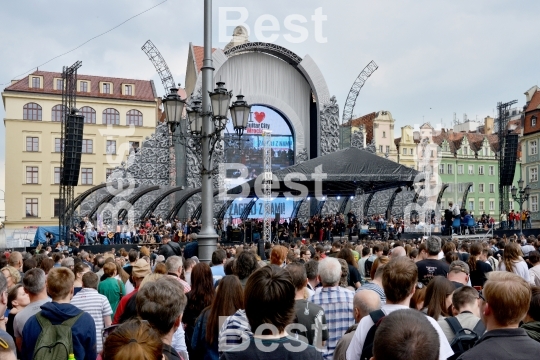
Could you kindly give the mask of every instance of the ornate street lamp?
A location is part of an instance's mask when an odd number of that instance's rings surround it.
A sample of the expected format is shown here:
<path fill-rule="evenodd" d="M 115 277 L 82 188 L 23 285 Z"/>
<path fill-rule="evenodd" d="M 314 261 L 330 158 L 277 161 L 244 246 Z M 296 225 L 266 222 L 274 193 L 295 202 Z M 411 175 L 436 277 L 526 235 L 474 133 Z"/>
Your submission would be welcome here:
<path fill-rule="evenodd" d="M 169 94 L 162 100 L 164 107 L 167 122 L 169 126 L 171 133 L 174 133 L 176 127 L 180 126 L 181 124 L 184 106 L 185 106 L 185 102 L 178 94 L 178 88 L 171 88 Z"/>
<path fill-rule="evenodd" d="M 217 83 L 217 88 L 215 88 L 213 92 L 209 92 L 210 100 L 211 98 L 212 115 L 214 119 L 220 120 L 224 120 L 228 118 L 228 114 L 230 103 L 232 96 L 232 92 L 230 92 L 224 87 L 225 83 L 221 81 Z"/>
<path fill-rule="evenodd" d="M 233 126 L 235 131 L 240 138 L 243 135 L 244 131 L 247 127 L 248 120 L 250 115 L 251 107 L 244 99 L 244 95 L 237 95 L 237 99 L 230 108 Z"/>
<path fill-rule="evenodd" d="M 523 228 L 522 216 L 523 210 L 523 203 L 529 199 L 530 193 L 530 188 L 528 184 L 525 188 L 523 188 L 524 182 L 521 178 L 518 182 L 519 191 L 515 186 L 512 186 L 511 190 L 511 194 L 514 201 L 518 202 L 520 206 L 520 216 L 518 222 L 519 220 L 520 228 L 520 237 L 523 236 L 522 228 Z M 518 195 L 519 192 L 519 197 Z"/>
<path fill-rule="evenodd" d="M 190 130 L 193 135 L 197 135 L 201 134 L 202 130 L 203 118 L 201 112 L 201 100 L 193 100 L 191 107 L 187 112 L 189 122 L 190 126 Z"/>

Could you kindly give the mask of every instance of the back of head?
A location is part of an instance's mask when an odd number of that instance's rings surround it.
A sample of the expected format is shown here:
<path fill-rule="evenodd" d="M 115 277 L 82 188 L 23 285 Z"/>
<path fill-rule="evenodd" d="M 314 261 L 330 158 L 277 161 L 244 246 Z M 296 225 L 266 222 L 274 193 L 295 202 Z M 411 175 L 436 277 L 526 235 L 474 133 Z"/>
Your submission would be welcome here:
<path fill-rule="evenodd" d="M 162 360 L 162 348 L 163 344 L 159 335 L 148 323 L 136 319 L 125 322 L 117 328 L 106 338 L 103 349 L 102 360 Z"/>
<path fill-rule="evenodd" d="M 10 255 L 8 261 L 8 265 L 11 266 L 18 268 L 19 266 L 19 262 L 21 262 L 23 258 L 21 253 L 17 251 L 13 251 Z"/>
<path fill-rule="evenodd" d="M 272 249 L 270 256 L 270 263 L 278 266 L 282 265 L 285 261 L 288 251 L 286 247 L 279 245 L 275 245 Z"/>
<path fill-rule="evenodd" d="M 74 259 L 71 257 L 67 257 L 61 261 L 61 265 L 62 267 L 73 268 L 74 266 Z"/>
<path fill-rule="evenodd" d="M 25 289 L 29 294 L 34 295 L 39 294 L 45 290 L 46 280 L 46 276 L 44 271 L 40 268 L 36 268 L 30 270 L 26 272 L 23 278 L 23 284 Z"/>
<path fill-rule="evenodd" d="M 214 266 L 217 265 L 222 265 L 224 261 L 227 257 L 226 251 L 222 249 L 218 249 L 214 251 L 212 255 L 212 263 Z"/>
<path fill-rule="evenodd" d="M 442 241 L 440 237 L 436 236 L 431 236 L 427 239 L 426 243 L 427 247 L 427 251 L 430 256 L 438 255 L 440 253 Z"/>
<path fill-rule="evenodd" d="M 485 284 L 483 290 L 484 297 L 492 310 L 493 316 L 497 323 L 502 326 L 518 324 L 524 317 L 528 311 L 531 298 L 531 289 L 529 284 L 519 275 L 509 272 L 494 271 L 488 274 L 488 279 Z"/>
<path fill-rule="evenodd" d="M 395 310 L 383 318 L 375 334 L 373 349 L 373 358 L 377 360 L 407 360 L 411 359 L 436 360 L 439 358 L 439 351 L 440 345 L 439 336 L 424 314 L 418 311 L 411 309 Z"/>
<path fill-rule="evenodd" d="M 294 317 L 295 296 L 296 291 L 291 279 L 289 272 L 277 266 L 271 265 L 259 269 L 250 276 L 245 286 L 244 299 L 246 315 L 253 332 L 260 330 L 259 326 L 264 325 L 266 330 L 261 331 L 263 335 L 270 334 L 276 335 L 284 330 L 287 325 L 291 323 Z"/>
<path fill-rule="evenodd" d="M 183 267 L 183 262 L 182 257 L 178 256 L 170 256 L 165 262 L 166 267 L 168 272 L 177 272 L 179 268 Z"/>
<path fill-rule="evenodd" d="M 295 286 L 296 290 L 300 290 L 304 288 L 306 284 L 307 278 L 307 277 L 304 265 L 300 263 L 292 263 L 288 265 L 287 265 L 286 269 L 289 273 L 291 277 L 294 286 Z"/>
<path fill-rule="evenodd" d="M 179 316 L 183 313 L 187 300 L 181 285 L 177 280 L 170 277 L 163 277 L 156 281 L 147 283 L 137 292 L 136 303 L 137 313 L 141 319 L 147 320 L 160 336 L 164 336 L 170 332 Z"/>
<path fill-rule="evenodd" d="M 446 306 L 446 301 L 447 297 L 451 295 L 455 289 L 455 285 L 445 277 L 441 276 L 435 276 L 429 283 L 426 290 L 426 295 L 424 305 L 424 307 L 427 307 L 427 314 L 432 317 L 436 320 L 439 320 L 439 316 L 449 316 L 447 307 Z"/>
<path fill-rule="evenodd" d="M 99 281 L 98 275 L 90 271 L 89 271 L 82 276 L 82 282 L 83 288 L 89 288 L 97 290 Z"/>
<path fill-rule="evenodd" d="M 532 286 L 531 291 L 532 289 L 532 295 L 530 304 L 528 312 L 528 315 L 535 321 L 540 321 L 540 287 L 536 286 Z"/>
<path fill-rule="evenodd" d="M 138 259 L 138 254 L 137 250 L 133 249 L 131 249 L 128 254 L 128 256 L 129 262 L 133 263 L 134 262 Z"/>
<path fill-rule="evenodd" d="M 540 263 L 540 252 L 536 251 L 531 251 L 529 254 L 529 262 L 534 265 Z"/>
<path fill-rule="evenodd" d="M 236 276 L 240 279 L 244 279 L 248 277 L 255 271 L 259 268 L 258 262 L 256 257 L 254 253 L 250 251 L 242 251 L 237 257 L 234 262 L 233 267 L 233 271 Z"/>
<path fill-rule="evenodd" d="M 418 269 L 415 263 L 411 260 L 405 257 L 399 257 L 392 260 L 384 266 L 382 282 L 387 301 L 394 303 L 399 303 L 405 300 L 410 295 L 418 280 Z"/>
<path fill-rule="evenodd" d="M 55 301 L 61 299 L 65 299 L 73 290 L 73 288 L 75 277 L 72 271 L 67 268 L 60 267 L 51 269 L 47 277 L 47 291 L 50 297 Z"/>
<path fill-rule="evenodd" d="M 357 291 L 353 299 L 353 307 L 359 311 L 361 318 L 368 315 L 372 312 L 381 308 L 381 300 L 379 295 L 375 291 L 371 290 L 363 290 L 361 291 Z"/>
<path fill-rule="evenodd" d="M 309 260 L 306 264 L 305 262 L 306 275 L 309 280 L 313 280 L 316 279 L 318 272 L 318 261 L 314 260 Z"/>
<path fill-rule="evenodd" d="M 319 260 L 318 270 L 318 274 L 320 278 L 321 282 L 323 286 L 334 286 L 338 285 L 341 277 L 341 265 L 339 261 L 335 258 L 328 257 L 320 261 Z"/>
<path fill-rule="evenodd" d="M 464 286 L 457 289 L 453 292 L 452 299 L 452 304 L 455 309 L 459 311 L 466 306 L 474 306 L 477 304 L 479 296 L 477 290 L 469 286 Z"/>

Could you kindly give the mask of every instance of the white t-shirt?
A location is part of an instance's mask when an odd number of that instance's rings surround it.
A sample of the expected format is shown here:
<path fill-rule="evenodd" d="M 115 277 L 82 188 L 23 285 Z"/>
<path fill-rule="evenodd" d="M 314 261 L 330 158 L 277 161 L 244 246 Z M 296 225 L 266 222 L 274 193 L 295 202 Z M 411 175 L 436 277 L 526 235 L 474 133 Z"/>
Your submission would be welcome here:
<path fill-rule="evenodd" d="M 362 318 L 358 325 L 357 329 L 351 342 L 347 350 L 346 355 L 346 360 L 355 360 L 360 359 L 365 340 L 369 331 L 374 324 L 374 323 L 369 315 Z M 445 360 L 454 354 L 454 353 L 446 337 L 439 324 L 433 318 L 426 316 L 437 332 L 439 336 L 440 345 L 439 360 Z M 409 307 L 402 305 L 390 304 L 386 304 L 382 306 L 381 310 L 387 315 L 394 311 L 404 309 L 409 309 Z"/>
<path fill-rule="evenodd" d="M 513 272 L 518 275 L 522 277 L 525 281 L 530 282 L 530 277 L 529 270 L 527 264 L 524 260 L 519 260 L 521 261 L 514 261 L 513 264 Z M 499 267 L 501 271 L 506 271 L 506 267 L 503 261 L 499 262 Z"/>

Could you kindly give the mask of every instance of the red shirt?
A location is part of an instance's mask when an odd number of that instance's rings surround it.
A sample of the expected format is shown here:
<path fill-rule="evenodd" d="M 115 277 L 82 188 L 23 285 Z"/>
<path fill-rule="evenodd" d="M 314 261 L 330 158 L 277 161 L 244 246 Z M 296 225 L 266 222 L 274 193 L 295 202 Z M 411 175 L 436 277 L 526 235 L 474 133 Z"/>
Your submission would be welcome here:
<path fill-rule="evenodd" d="M 115 324 L 119 324 L 120 319 L 125 309 L 127 303 L 132 296 L 138 292 L 138 288 L 137 288 L 129 294 L 125 296 L 123 296 L 118 305 L 116 310 L 112 324 L 115 325 Z"/>

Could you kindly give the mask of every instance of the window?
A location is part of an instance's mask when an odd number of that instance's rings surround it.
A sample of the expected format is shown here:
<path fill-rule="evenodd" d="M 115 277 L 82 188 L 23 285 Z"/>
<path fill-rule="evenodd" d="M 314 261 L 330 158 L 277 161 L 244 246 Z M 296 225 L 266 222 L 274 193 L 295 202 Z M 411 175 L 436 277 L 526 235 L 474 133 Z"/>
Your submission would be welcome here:
<path fill-rule="evenodd" d="M 32 88 L 40 88 L 41 86 L 41 81 L 40 77 L 32 77 Z"/>
<path fill-rule="evenodd" d="M 468 173 L 469 175 L 473 175 L 474 173 L 474 165 L 468 165 Z M 479 166 L 479 172 L 480 174 L 480 170 L 481 166 Z"/>
<path fill-rule="evenodd" d="M 26 201 L 26 217 L 37 217 L 38 215 L 38 199 L 36 198 L 27 198 Z"/>
<path fill-rule="evenodd" d="M 110 177 L 114 170 L 113 168 L 107 168 L 106 171 L 106 180 Z"/>
<path fill-rule="evenodd" d="M 109 83 L 103 83 L 102 86 L 103 90 L 102 93 L 106 94 L 110 94 L 111 92 L 111 84 Z"/>
<path fill-rule="evenodd" d="M 537 117 L 535 116 L 534 115 L 531 119 L 531 127 L 535 127 L 537 122 Z"/>
<path fill-rule="evenodd" d="M 111 155 L 117 154 L 116 153 L 116 141 L 114 140 L 107 140 L 106 145 L 106 154 Z"/>
<path fill-rule="evenodd" d="M 88 92 L 88 82 L 86 81 L 81 81 L 80 84 L 80 91 L 83 92 Z"/>
<path fill-rule="evenodd" d="M 55 167 L 54 170 L 54 184 L 60 184 L 61 176 L 61 168 L 59 167 Z"/>
<path fill-rule="evenodd" d="M 129 96 L 133 95 L 133 86 L 131 85 L 125 85 L 124 90 L 124 95 L 129 95 Z"/>
<path fill-rule="evenodd" d="M 39 138 L 37 137 L 27 137 L 26 140 L 26 151 L 29 152 L 38 152 L 39 150 Z"/>
<path fill-rule="evenodd" d="M 383 151 L 383 147 L 381 144 L 379 147 L 379 152 L 382 153 Z"/>
<path fill-rule="evenodd" d="M 63 118 L 66 111 L 64 106 L 60 104 L 58 105 L 57 105 L 52 108 L 52 113 L 51 120 L 54 122 L 61 122 Z"/>
<path fill-rule="evenodd" d="M 474 193 L 474 184 L 472 184 L 470 188 L 469 193 Z"/>
<path fill-rule="evenodd" d="M 484 175 L 484 167 L 483 165 L 479 165 L 478 167 L 478 171 L 479 175 Z"/>
<path fill-rule="evenodd" d="M 495 174 L 494 170 L 494 166 L 489 166 L 489 174 L 490 176 L 494 176 Z"/>
<path fill-rule="evenodd" d="M 28 166 L 26 168 L 26 184 L 38 184 L 38 167 Z"/>
<path fill-rule="evenodd" d="M 468 155 L 468 149 L 469 148 L 465 147 L 463 149 L 463 155 Z"/>
<path fill-rule="evenodd" d="M 462 165 L 458 165 L 457 169 L 457 173 L 458 175 L 462 175 L 464 172 L 464 166 Z"/>
<path fill-rule="evenodd" d="M 460 193 L 464 192 L 464 185 L 463 183 L 459 183 L 458 186 L 458 192 Z"/>
<path fill-rule="evenodd" d="M 93 169 L 91 168 L 81 168 L 81 184 L 84 185 L 92 185 L 93 183 Z"/>
<path fill-rule="evenodd" d="M 134 110 L 129 110 L 127 113 L 127 125 L 142 126 L 143 124 L 143 117 L 141 112 L 133 109 Z M 389 147 L 386 148 L 389 149 Z"/>
<path fill-rule="evenodd" d="M 54 217 L 60 217 L 60 216 L 64 211 L 65 205 L 64 207 L 65 201 L 64 199 L 54 199 Z"/>
<path fill-rule="evenodd" d="M 96 122 L 96 112 L 92 107 L 84 106 L 86 107 L 82 107 L 79 112 L 81 114 L 80 115 L 84 116 L 84 123 L 89 124 L 95 124 Z"/>
<path fill-rule="evenodd" d="M 531 211 L 533 212 L 537 212 L 538 210 L 538 195 L 534 195 L 530 196 L 531 207 Z"/>
<path fill-rule="evenodd" d="M 480 184 L 479 185 L 479 191 L 480 193 L 484 193 L 484 184 L 482 183 Z"/>
<path fill-rule="evenodd" d="M 23 106 L 23 120 L 32 120 L 41 121 L 42 119 L 42 110 L 41 106 L 35 103 L 28 103 Z"/>
<path fill-rule="evenodd" d="M 82 153 L 91 154 L 93 153 L 93 140 L 85 139 L 83 139 L 82 142 Z"/>
<path fill-rule="evenodd" d="M 138 152 L 140 144 L 137 140 L 137 142 L 133 141 L 130 141 L 129 144 L 129 149 L 130 147 L 129 153 L 131 154 L 134 150 L 134 152 Z"/>
<path fill-rule="evenodd" d="M 449 174 L 453 174 L 453 168 L 452 164 L 448 164 L 447 169 L 448 169 L 447 173 Z"/>
<path fill-rule="evenodd" d="M 529 142 L 530 146 L 530 155 L 536 155 L 538 153 L 537 144 L 537 140 L 532 140 Z"/>
<path fill-rule="evenodd" d="M 386 146 L 386 153 L 389 153 L 390 151 L 390 146 Z"/>
<path fill-rule="evenodd" d="M 479 200 L 479 209 L 480 211 L 484 211 L 485 209 L 484 204 L 484 200 Z"/>
<path fill-rule="evenodd" d="M 120 118 L 119 113 L 116 109 L 110 108 L 103 110 L 103 124 L 108 125 L 119 125 L 120 121 Z"/>
<path fill-rule="evenodd" d="M 530 182 L 537 182 L 538 180 L 538 169 L 535 167 L 534 167 L 530 169 Z"/>
<path fill-rule="evenodd" d="M 410 149 L 410 155 L 414 155 L 414 150 L 412 149 Z"/>
<path fill-rule="evenodd" d="M 59 138 L 55 138 L 55 151 L 53 152 L 61 152 L 63 148 L 63 144 L 61 143 L 61 139 Z"/>
<path fill-rule="evenodd" d="M 489 200 L 489 210 L 492 211 L 493 211 L 495 207 L 494 202 L 495 204 L 494 200 Z"/>
<path fill-rule="evenodd" d="M 473 200 L 469 200 L 468 209 L 470 211 L 474 211 L 474 202 Z"/>
<path fill-rule="evenodd" d="M 509 199 L 509 208 L 510 210 L 514 210 L 514 203 L 513 199 Z"/>
<path fill-rule="evenodd" d="M 407 155 L 407 150 L 408 149 L 404 148 L 402 150 L 403 155 Z"/>
<path fill-rule="evenodd" d="M 439 174 L 444 174 L 445 165 L 444 164 L 440 164 L 439 167 Z"/>
<path fill-rule="evenodd" d="M 489 192 L 491 193 L 495 193 L 495 184 L 491 183 L 490 185 L 489 183 Z"/>
<path fill-rule="evenodd" d="M 56 79 L 56 90 L 63 90 L 63 79 Z"/>

